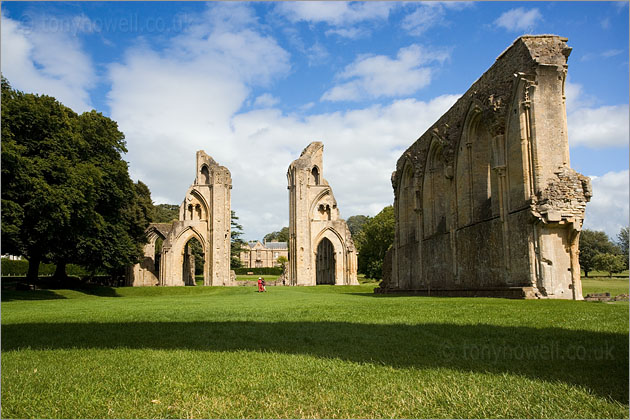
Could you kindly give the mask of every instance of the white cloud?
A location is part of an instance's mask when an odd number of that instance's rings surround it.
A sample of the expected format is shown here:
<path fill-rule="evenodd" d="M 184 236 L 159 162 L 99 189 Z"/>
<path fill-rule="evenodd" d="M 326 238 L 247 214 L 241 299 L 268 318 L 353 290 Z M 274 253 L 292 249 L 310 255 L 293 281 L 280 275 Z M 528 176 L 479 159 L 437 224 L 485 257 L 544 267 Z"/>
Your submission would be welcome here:
<path fill-rule="evenodd" d="M 91 109 L 88 90 L 95 85 L 96 77 L 91 58 L 83 51 L 80 42 L 69 32 L 64 30 L 64 26 L 50 26 L 43 17 L 36 17 L 28 27 L 13 19 L 2 16 L 1 25 L 2 41 L 1 45 L 2 65 L 2 72 L 14 88 L 28 92 L 51 95 L 67 106 L 80 113 Z M 85 16 L 77 16 L 69 20 L 70 23 L 85 25 Z"/>
<path fill-rule="evenodd" d="M 629 108 L 627 104 L 626 105 L 604 106 L 596 108 L 580 108 L 568 115 L 568 122 L 569 138 L 571 146 L 585 146 L 593 148 L 616 147 L 628 146 L 630 137 L 629 134 Z"/>
<path fill-rule="evenodd" d="M 278 103 L 279 103 L 279 99 L 275 97 L 269 93 L 266 93 L 259 96 L 255 99 L 254 104 L 255 107 L 268 108 L 272 107 Z"/>
<path fill-rule="evenodd" d="M 528 10 L 521 7 L 520 8 L 512 9 L 504 13 L 493 22 L 498 26 L 510 31 L 516 31 L 531 30 L 542 17 L 540 11 L 536 8 Z"/>
<path fill-rule="evenodd" d="M 600 177 L 592 176 L 593 196 L 590 203 L 586 206 L 586 212 L 584 228 L 588 229 L 605 231 L 611 238 L 615 238 L 621 228 L 629 225 L 629 180 L 630 174 L 628 170 L 617 172 L 609 172 Z"/>
<path fill-rule="evenodd" d="M 406 16 L 405 17 L 402 22 L 402 28 L 408 31 L 412 35 L 420 35 L 432 27 L 438 25 L 443 21 L 445 12 L 444 8 L 438 3 L 428 2 L 426 3 L 420 3 L 418 7 L 411 13 Z"/>
<path fill-rule="evenodd" d="M 292 22 L 304 21 L 312 23 L 317 23 L 324 22 L 330 25 L 337 26 L 347 25 L 365 21 L 380 20 L 388 19 L 390 10 L 397 5 L 391 2 L 339 2 L 317 1 L 301 1 L 297 2 L 281 2 L 277 5 L 276 10 Z"/>
<path fill-rule="evenodd" d="M 585 146 L 593 149 L 611 147 L 623 147 L 628 145 L 630 140 L 629 117 L 629 109 L 628 104 L 600 106 L 595 106 L 595 98 L 585 94 L 581 85 L 567 81 L 565 85 L 568 133 L 569 141 L 571 146 Z"/>
<path fill-rule="evenodd" d="M 373 55 L 361 56 L 343 70 L 337 77 L 339 80 L 348 80 L 335 86 L 323 94 L 322 100 L 335 101 L 352 101 L 367 98 L 374 98 L 400 96 L 409 96 L 430 83 L 433 70 L 427 64 L 433 62 L 442 62 L 449 57 L 448 53 L 441 51 L 430 51 L 417 44 L 413 44 L 399 50 L 395 59 L 380 55 Z"/>
<path fill-rule="evenodd" d="M 306 117 L 283 113 L 275 109 L 258 110 L 235 115 L 232 121 L 233 131 L 231 135 L 234 145 L 241 151 L 234 160 L 222 163 L 230 168 L 234 182 L 232 193 L 232 206 L 237 212 L 245 228 L 247 238 L 255 238 L 288 225 L 288 204 L 286 192 L 286 171 L 290 163 L 299 157 L 301 150 L 312 141 L 322 141 L 324 145 L 324 163 L 323 176 L 330 182 L 343 217 L 359 214 L 375 215 L 385 206 L 393 202 L 393 192 L 390 181 L 391 172 L 395 169 L 396 161 L 405 150 L 459 98 L 454 95 L 445 95 L 426 103 L 412 99 L 399 100 L 385 106 L 374 106 L 364 109 L 311 115 Z M 268 215 L 266 221 L 261 223 L 263 213 Z"/>
<path fill-rule="evenodd" d="M 249 95 L 253 85 L 267 85 L 274 79 L 287 73 L 290 67 L 288 54 L 271 38 L 264 35 L 248 7 L 237 3 L 212 3 L 205 14 L 197 18 L 185 33 L 166 43 L 165 49 L 158 53 L 145 45 L 140 44 L 126 52 L 123 62 L 109 66 L 109 75 L 112 85 L 108 98 L 112 117 L 126 135 L 131 176 L 135 179 L 141 179 L 151 187 L 155 202 L 178 203 L 194 176 L 194 158 L 196 150 L 204 149 L 220 163 L 225 163 L 234 159 L 241 152 L 231 141 L 230 119 L 242 106 Z"/>

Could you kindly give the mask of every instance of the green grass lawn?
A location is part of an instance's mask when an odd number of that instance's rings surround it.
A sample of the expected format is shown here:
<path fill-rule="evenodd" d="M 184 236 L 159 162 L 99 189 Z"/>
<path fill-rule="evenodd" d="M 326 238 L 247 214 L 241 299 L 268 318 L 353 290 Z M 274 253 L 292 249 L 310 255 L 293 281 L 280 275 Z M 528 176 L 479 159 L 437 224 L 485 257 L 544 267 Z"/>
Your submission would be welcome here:
<path fill-rule="evenodd" d="M 613 297 L 621 294 L 629 294 L 629 282 L 628 278 L 591 277 L 588 278 L 582 277 L 582 283 L 583 295 L 585 296 L 590 293 L 600 293 L 609 292 Z"/>
<path fill-rule="evenodd" d="M 570 301 L 382 296 L 372 294 L 375 283 L 358 286 L 268 287 L 268 294 L 255 293 L 255 287 L 92 288 L 83 290 L 2 291 L 1 417 L 6 418 L 137 418 L 405 418 L 442 417 L 628 418 L 628 305 Z"/>

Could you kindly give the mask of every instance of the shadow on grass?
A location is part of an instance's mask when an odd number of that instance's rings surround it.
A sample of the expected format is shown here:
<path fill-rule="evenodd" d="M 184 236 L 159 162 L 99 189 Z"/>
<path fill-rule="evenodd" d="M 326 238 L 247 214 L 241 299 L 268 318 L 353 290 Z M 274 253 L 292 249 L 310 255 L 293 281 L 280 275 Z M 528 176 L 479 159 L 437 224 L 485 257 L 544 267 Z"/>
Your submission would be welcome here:
<path fill-rule="evenodd" d="M 43 300 L 66 299 L 66 297 L 55 291 L 57 289 L 37 289 L 35 290 L 2 290 L 1 295 L 1 301 L 3 302 L 29 300 Z M 104 286 L 85 284 L 78 287 L 67 288 L 71 290 L 89 295 L 103 297 L 120 297 L 115 288 Z"/>
<path fill-rule="evenodd" d="M 46 300 L 61 299 L 65 299 L 67 298 L 59 294 L 52 290 L 2 290 L 1 295 L 1 301 L 4 302 L 14 301 L 29 300 Z"/>
<path fill-rule="evenodd" d="M 372 363 L 399 368 L 450 368 L 465 371 L 515 374 L 551 382 L 558 381 L 583 387 L 598 395 L 611 398 L 624 404 L 628 404 L 628 336 L 624 334 L 569 330 L 554 328 L 506 327 L 482 324 L 472 325 L 437 324 L 409 325 L 357 324 L 342 322 L 134 322 L 128 323 L 42 323 L 2 325 L 2 352 L 24 349 L 69 349 L 73 348 L 96 349 L 181 349 L 215 351 L 245 350 L 309 355 L 326 358 L 333 358 L 360 363 Z"/>

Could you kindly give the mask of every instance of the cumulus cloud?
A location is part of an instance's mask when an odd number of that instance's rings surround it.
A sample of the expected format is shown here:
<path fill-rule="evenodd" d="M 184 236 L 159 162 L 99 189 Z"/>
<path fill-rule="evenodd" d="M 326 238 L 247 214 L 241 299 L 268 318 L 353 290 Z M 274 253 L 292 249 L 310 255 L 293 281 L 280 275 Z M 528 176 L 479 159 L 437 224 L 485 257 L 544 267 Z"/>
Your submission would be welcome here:
<path fill-rule="evenodd" d="M 596 108 L 580 108 L 568 115 L 568 126 L 570 142 L 572 146 L 586 146 L 592 148 L 617 147 L 627 146 L 630 138 L 629 133 L 629 108 L 627 104 L 625 105 L 603 106 Z"/>
<path fill-rule="evenodd" d="M 254 107 L 268 108 L 272 107 L 278 103 L 279 103 L 279 99 L 268 93 L 266 93 L 257 97 L 254 101 Z"/>
<path fill-rule="evenodd" d="M 67 106 L 78 112 L 91 110 L 89 91 L 95 85 L 96 75 L 91 58 L 84 52 L 80 43 L 69 30 L 74 27 L 76 29 L 87 25 L 85 16 L 76 16 L 64 20 L 68 25 L 52 25 L 42 16 L 32 16 L 29 26 L 2 15 L 1 24 L 1 36 L 2 73 L 16 89 L 35 93 L 51 95 Z"/>
<path fill-rule="evenodd" d="M 418 7 L 411 13 L 406 16 L 402 21 L 402 28 L 408 31 L 412 35 L 420 35 L 427 31 L 428 29 L 441 23 L 444 18 L 445 10 L 443 6 L 438 3 L 427 2 L 425 3 L 420 3 Z"/>
<path fill-rule="evenodd" d="M 322 100 L 335 101 L 353 101 L 368 98 L 374 98 L 404 96 L 410 95 L 429 84 L 432 77 L 433 69 L 427 65 L 433 62 L 441 63 L 448 58 L 449 54 L 443 51 L 431 51 L 417 44 L 413 44 L 399 50 L 395 59 L 380 55 L 371 55 L 361 56 L 348 66 L 336 77 L 340 80 L 348 80 L 333 87 L 322 95 Z"/>
<path fill-rule="evenodd" d="M 240 151 L 237 157 L 226 164 L 232 172 L 234 187 L 232 191 L 232 205 L 243 222 L 248 238 L 255 238 L 288 225 L 288 205 L 286 189 L 286 172 L 290 163 L 299 157 L 301 150 L 313 141 L 322 141 L 324 145 L 324 166 L 322 174 L 331 184 L 343 218 L 358 214 L 375 215 L 385 206 L 393 203 L 393 193 L 390 182 L 390 177 L 401 154 L 408 147 L 459 98 L 454 95 L 445 95 L 428 102 L 409 99 L 395 101 L 388 105 L 377 105 L 364 109 L 301 116 L 283 113 L 275 109 L 256 110 L 235 115 L 232 121 L 233 131 L 231 135 L 234 144 Z"/>
<path fill-rule="evenodd" d="M 292 22 L 305 21 L 311 23 L 319 23 L 323 22 L 335 26 L 347 25 L 365 21 L 380 20 L 388 19 L 391 8 L 396 7 L 395 3 L 389 2 L 338 2 L 316 1 L 303 1 L 299 2 L 282 2 L 277 5 L 276 10 Z"/>
<path fill-rule="evenodd" d="M 525 8 L 519 7 L 505 12 L 493 22 L 499 27 L 501 27 L 509 31 L 518 31 L 531 30 L 542 17 L 541 13 L 537 8 L 526 10 Z"/>
<path fill-rule="evenodd" d="M 140 44 L 127 51 L 122 62 L 110 66 L 109 71 L 112 86 L 108 98 L 112 117 L 126 134 L 131 175 L 147 183 L 152 189 L 154 202 L 178 202 L 194 175 L 194 155 L 196 150 L 204 149 L 221 163 L 231 160 L 240 152 L 230 141 L 230 119 L 242 106 L 247 99 L 254 85 L 267 85 L 275 78 L 286 74 L 290 69 L 288 53 L 271 38 L 264 35 L 248 6 L 237 3 L 219 3 L 210 5 L 206 13 L 196 19 L 183 34 L 167 42 L 163 51 L 157 52 L 146 45 Z"/>
<path fill-rule="evenodd" d="M 616 237 L 622 227 L 628 226 L 629 222 L 629 180 L 630 174 L 628 170 L 617 172 L 609 172 L 604 175 L 599 177 L 591 176 L 593 189 L 593 196 L 590 203 L 587 205 L 584 228 L 595 230 L 603 230 L 612 238 Z"/>
<path fill-rule="evenodd" d="M 567 82 L 565 86 L 568 132 L 569 141 L 571 146 L 582 146 L 591 148 L 620 147 L 627 146 L 630 140 L 629 117 L 629 109 L 628 104 L 596 106 L 595 99 L 584 92 L 580 84 Z"/>

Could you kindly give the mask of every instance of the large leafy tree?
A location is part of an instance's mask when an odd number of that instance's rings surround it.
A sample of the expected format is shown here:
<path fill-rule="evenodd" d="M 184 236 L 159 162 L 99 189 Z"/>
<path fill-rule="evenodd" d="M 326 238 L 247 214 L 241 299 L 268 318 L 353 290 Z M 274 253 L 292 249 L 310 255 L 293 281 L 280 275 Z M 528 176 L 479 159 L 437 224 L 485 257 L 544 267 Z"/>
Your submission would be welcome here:
<path fill-rule="evenodd" d="M 363 226 L 363 228 L 355 239 L 358 252 L 358 271 L 364 274 L 369 278 L 382 279 L 383 275 L 382 271 L 384 258 L 387 251 L 394 241 L 395 219 L 393 206 L 387 206 L 378 214 L 374 217 L 369 219 Z"/>
<path fill-rule="evenodd" d="M 152 216 L 152 205 L 148 188 L 143 183 L 134 184 L 129 177 L 127 165 L 122 159 L 122 153 L 126 152 L 124 139 L 115 122 L 95 111 L 78 115 L 51 97 L 28 94 L 13 90 L 4 78 L 2 84 L 2 236 L 4 251 L 24 255 L 29 259 L 29 279 L 36 279 L 40 262 L 49 260 L 57 263 L 57 276 L 64 277 L 66 263 L 77 263 L 92 269 L 103 268 L 113 273 L 136 261 L 141 252 L 145 229 Z"/>
<path fill-rule="evenodd" d="M 588 273 L 594 269 L 595 269 L 594 258 L 599 254 L 619 254 L 618 249 L 611 242 L 605 232 L 601 231 L 596 231 L 585 229 L 580 233 L 579 256 L 579 262 L 581 267 L 584 271 L 586 277 L 588 277 Z"/>

